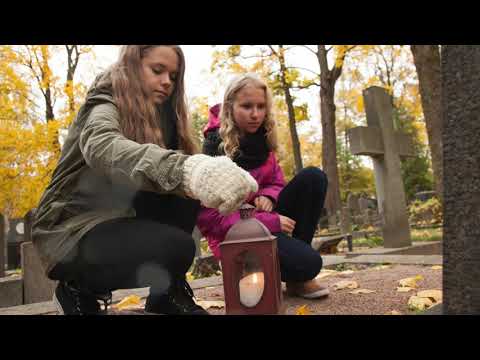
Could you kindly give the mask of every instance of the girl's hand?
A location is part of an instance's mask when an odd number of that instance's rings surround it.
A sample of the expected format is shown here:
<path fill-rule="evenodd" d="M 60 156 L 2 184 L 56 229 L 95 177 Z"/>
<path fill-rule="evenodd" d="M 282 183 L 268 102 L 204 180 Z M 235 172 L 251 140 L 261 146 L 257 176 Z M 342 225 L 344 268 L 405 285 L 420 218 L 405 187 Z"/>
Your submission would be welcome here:
<path fill-rule="evenodd" d="M 293 220 L 285 216 L 281 215 L 279 215 L 281 228 L 282 232 L 283 232 L 291 236 L 295 227 L 296 222 Z"/>
<path fill-rule="evenodd" d="M 256 181 L 249 173 L 238 166 L 230 159 L 226 156 L 212 157 L 201 154 L 196 154 L 189 157 L 184 163 L 183 176 L 183 184 L 186 195 L 194 199 L 198 199 L 205 207 L 218 209 L 222 215 L 227 215 L 240 208 L 250 194 L 258 191 L 258 185 Z"/>
<path fill-rule="evenodd" d="M 271 212 L 273 209 L 273 203 L 268 197 L 262 196 L 258 196 L 260 197 L 255 198 L 254 203 L 256 207 L 256 209 L 262 211 Z"/>

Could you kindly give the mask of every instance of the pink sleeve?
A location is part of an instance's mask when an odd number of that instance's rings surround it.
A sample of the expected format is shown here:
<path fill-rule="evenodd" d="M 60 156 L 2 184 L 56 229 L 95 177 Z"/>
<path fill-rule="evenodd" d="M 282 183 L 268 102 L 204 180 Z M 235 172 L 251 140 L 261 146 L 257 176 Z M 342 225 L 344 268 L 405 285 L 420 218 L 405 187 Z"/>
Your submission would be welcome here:
<path fill-rule="evenodd" d="M 263 185 L 261 189 L 257 192 L 256 196 L 266 196 L 270 198 L 276 202 L 280 193 L 285 186 L 284 174 L 277 161 L 275 157 L 272 152 L 273 173 L 272 180 L 268 183 Z"/>
<path fill-rule="evenodd" d="M 204 236 L 213 236 L 223 240 L 226 234 L 231 227 L 240 219 L 240 215 L 238 211 L 226 216 L 221 215 L 216 209 L 202 207 L 200 211 L 199 215 L 197 219 L 197 225 L 199 229 Z"/>
<path fill-rule="evenodd" d="M 238 211 L 226 216 L 221 215 L 216 209 L 206 208 L 202 208 L 197 219 L 197 225 L 203 236 L 212 236 L 222 240 L 223 241 L 227 233 L 232 226 L 240 220 L 240 215 Z M 275 213 L 261 212 L 255 212 L 255 218 L 264 224 L 268 228 L 271 233 L 279 232 L 281 231 L 279 215 Z"/>
<path fill-rule="evenodd" d="M 271 233 L 276 233 L 281 231 L 280 220 L 280 219 L 277 213 L 273 212 L 256 212 L 255 217 L 258 220 L 264 224 L 268 229 Z"/>

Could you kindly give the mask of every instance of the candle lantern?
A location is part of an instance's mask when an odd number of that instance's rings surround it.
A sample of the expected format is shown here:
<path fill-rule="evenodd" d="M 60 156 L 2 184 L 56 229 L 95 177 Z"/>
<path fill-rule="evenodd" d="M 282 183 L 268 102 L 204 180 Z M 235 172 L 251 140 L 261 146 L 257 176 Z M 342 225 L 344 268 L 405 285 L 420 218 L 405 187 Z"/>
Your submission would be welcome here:
<path fill-rule="evenodd" d="M 279 263 L 276 237 L 272 236 L 268 229 L 259 221 L 253 217 L 255 208 L 247 204 L 241 207 L 240 211 L 241 219 L 228 232 L 224 241 L 220 244 L 222 269 L 226 309 L 226 314 L 231 315 L 279 314 L 284 312 L 282 301 L 282 295 Z"/>

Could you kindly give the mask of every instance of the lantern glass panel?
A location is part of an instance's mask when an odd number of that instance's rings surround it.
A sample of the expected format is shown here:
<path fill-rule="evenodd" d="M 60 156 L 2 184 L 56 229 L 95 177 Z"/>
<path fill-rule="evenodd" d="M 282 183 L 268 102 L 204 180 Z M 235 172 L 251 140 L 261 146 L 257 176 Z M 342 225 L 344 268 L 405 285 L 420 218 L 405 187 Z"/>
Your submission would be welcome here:
<path fill-rule="evenodd" d="M 239 255 L 239 261 L 242 265 L 242 274 L 239 283 L 239 295 L 241 304 L 250 308 L 256 306 L 261 299 L 264 292 L 265 280 L 264 274 L 259 257 L 253 251 L 245 251 Z"/>

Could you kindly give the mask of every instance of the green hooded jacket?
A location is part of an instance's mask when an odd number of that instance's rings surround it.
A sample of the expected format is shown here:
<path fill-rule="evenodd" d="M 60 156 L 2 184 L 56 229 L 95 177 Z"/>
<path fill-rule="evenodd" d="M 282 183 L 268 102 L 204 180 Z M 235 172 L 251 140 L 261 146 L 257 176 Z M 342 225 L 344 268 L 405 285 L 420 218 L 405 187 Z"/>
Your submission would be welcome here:
<path fill-rule="evenodd" d="M 140 144 L 126 138 L 120 130 L 118 109 L 112 97 L 111 83 L 108 72 L 97 77 L 87 94 L 86 99 L 69 129 L 68 135 L 64 144 L 59 162 L 35 212 L 32 229 L 32 240 L 44 267 L 46 274 L 72 250 L 82 236 L 98 224 L 115 218 L 135 217 L 132 199 L 139 190 L 160 193 L 170 193 L 185 196 L 182 184 L 184 161 L 189 157 L 180 151 L 168 150 L 154 144 Z"/>

